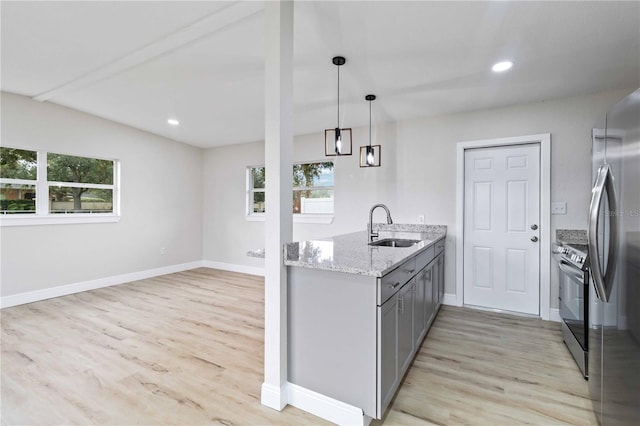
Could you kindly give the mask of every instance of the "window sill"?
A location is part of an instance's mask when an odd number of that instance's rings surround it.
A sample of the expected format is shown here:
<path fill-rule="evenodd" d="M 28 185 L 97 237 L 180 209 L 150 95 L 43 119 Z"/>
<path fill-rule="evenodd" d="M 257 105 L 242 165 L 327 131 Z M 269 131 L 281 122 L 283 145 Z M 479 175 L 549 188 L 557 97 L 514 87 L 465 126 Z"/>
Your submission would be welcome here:
<path fill-rule="evenodd" d="M 0 226 L 22 226 L 45 225 L 83 224 L 88 223 L 114 223 L 120 221 L 120 215 L 106 214 L 79 214 L 75 215 L 52 215 L 48 216 L 22 215 L 0 216 Z"/>
<path fill-rule="evenodd" d="M 293 223 L 300 224 L 331 224 L 335 216 L 326 214 L 293 214 Z M 265 214 L 254 214 L 252 215 L 248 215 L 245 217 L 246 221 L 263 222 L 265 221 Z"/>

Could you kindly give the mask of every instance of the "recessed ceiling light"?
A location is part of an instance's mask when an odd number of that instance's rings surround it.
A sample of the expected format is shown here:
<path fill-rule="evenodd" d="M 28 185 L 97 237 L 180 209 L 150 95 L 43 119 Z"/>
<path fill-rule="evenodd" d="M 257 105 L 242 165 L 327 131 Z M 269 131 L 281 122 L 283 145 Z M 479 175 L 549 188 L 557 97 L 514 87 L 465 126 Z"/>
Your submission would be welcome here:
<path fill-rule="evenodd" d="M 495 64 L 491 67 L 494 72 L 501 72 L 505 71 L 509 69 L 513 66 L 513 63 L 509 61 L 502 61 L 504 62 L 499 62 Z"/>
<path fill-rule="evenodd" d="M 177 126 L 180 124 L 178 120 L 173 118 L 171 118 L 167 120 L 168 125 Z"/>

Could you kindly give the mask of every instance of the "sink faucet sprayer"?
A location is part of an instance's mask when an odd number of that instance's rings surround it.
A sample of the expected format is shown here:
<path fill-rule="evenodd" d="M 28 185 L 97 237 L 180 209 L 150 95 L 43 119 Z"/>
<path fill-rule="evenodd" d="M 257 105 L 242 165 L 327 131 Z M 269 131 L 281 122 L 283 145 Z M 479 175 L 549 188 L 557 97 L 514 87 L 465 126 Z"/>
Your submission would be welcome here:
<path fill-rule="evenodd" d="M 391 217 L 390 212 L 387 206 L 383 204 L 376 204 L 370 209 L 369 218 L 368 230 L 369 232 L 369 241 L 373 241 L 374 237 L 378 237 L 380 233 L 374 232 L 373 231 L 373 213 L 375 209 L 379 207 L 383 208 L 386 212 L 387 216 L 387 222 L 388 224 L 392 224 L 393 222 Z"/>

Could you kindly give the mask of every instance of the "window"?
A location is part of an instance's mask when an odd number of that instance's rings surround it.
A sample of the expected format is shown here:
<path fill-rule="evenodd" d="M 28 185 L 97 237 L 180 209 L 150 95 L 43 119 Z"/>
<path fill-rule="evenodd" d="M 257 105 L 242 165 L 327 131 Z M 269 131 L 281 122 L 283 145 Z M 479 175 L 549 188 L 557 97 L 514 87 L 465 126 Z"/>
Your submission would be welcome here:
<path fill-rule="evenodd" d="M 305 216 L 309 218 L 315 216 L 321 223 L 323 218 L 332 217 L 334 204 L 334 162 L 311 162 L 309 163 L 299 163 L 293 165 L 293 187 L 292 202 L 294 218 Z M 248 217 L 261 217 L 265 212 L 265 166 L 248 167 L 247 173 Z"/>
<path fill-rule="evenodd" d="M 118 161 L 108 160 L 2 147 L 0 151 L 0 217 L 3 225 L 12 224 L 16 225 L 79 222 L 96 222 L 111 221 L 118 216 L 117 193 L 117 184 Z"/>
<path fill-rule="evenodd" d="M 265 167 L 256 167 L 254 168 L 249 168 L 249 188 L 249 205 L 251 209 L 248 214 L 265 213 Z"/>
<path fill-rule="evenodd" d="M 2 147 L 0 150 L 0 211 L 3 215 L 12 214 L 36 214 L 37 161 L 37 153 L 34 151 L 6 148 Z"/>
<path fill-rule="evenodd" d="M 333 168 L 334 164 L 331 162 L 320 162 L 316 163 L 293 164 L 293 213 L 308 214 L 333 214 L 333 193 L 334 179 Z"/>
<path fill-rule="evenodd" d="M 49 212 L 53 214 L 100 213 L 113 213 L 114 171 L 114 161 L 105 160 L 56 154 L 47 154 L 47 183 L 49 190 Z"/>

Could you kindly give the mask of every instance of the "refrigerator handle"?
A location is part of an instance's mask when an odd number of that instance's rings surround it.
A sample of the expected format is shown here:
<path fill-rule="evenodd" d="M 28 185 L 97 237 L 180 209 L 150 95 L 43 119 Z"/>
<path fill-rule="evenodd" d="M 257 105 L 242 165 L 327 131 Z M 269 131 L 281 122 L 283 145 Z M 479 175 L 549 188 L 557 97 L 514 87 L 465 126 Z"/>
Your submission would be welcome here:
<path fill-rule="evenodd" d="M 599 169 L 595 184 L 592 193 L 589 215 L 588 232 L 588 250 L 591 271 L 597 296 L 603 301 L 608 302 L 612 290 L 617 258 L 618 234 L 617 201 L 610 166 L 606 164 Z M 609 247 L 607 261 L 607 271 L 603 274 L 598 250 L 597 237 L 597 232 L 599 224 L 599 213 L 602 200 L 605 190 L 606 190 L 609 207 L 609 211 L 613 213 L 608 215 L 610 225 L 609 240 Z"/>

